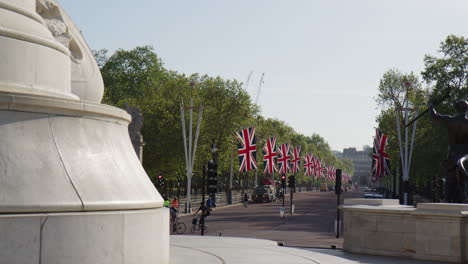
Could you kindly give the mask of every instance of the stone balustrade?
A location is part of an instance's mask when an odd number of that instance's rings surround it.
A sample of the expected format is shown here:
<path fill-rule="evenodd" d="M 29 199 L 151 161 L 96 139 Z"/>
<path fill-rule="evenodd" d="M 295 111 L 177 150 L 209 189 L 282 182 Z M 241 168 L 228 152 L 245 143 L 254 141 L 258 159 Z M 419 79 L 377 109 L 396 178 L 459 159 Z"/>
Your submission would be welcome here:
<path fill-rule="evenodd" d="M 468 221 L 468 204 L 419 203 L 417 207 L 398 205 L 393 200 L 379 199 L 346 199 L 343 207 L 344 213 L 344 250 L 355 253 L 377 255 L 405 257 L 414 259 L 461 263 L 468 261 L 467 256 L 468 248 L 466 244 Z"/>

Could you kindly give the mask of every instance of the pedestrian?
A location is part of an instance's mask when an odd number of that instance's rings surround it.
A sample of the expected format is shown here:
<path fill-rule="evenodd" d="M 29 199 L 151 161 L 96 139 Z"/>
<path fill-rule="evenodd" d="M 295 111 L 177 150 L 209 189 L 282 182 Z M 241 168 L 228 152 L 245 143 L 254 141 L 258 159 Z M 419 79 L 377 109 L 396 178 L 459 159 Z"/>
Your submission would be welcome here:
<path fill-rule="evenodd" d="M 248 206 L 248 196 L 247 192 L 244 192 L 243 203 L 244 207 L 247 208 Z"/>

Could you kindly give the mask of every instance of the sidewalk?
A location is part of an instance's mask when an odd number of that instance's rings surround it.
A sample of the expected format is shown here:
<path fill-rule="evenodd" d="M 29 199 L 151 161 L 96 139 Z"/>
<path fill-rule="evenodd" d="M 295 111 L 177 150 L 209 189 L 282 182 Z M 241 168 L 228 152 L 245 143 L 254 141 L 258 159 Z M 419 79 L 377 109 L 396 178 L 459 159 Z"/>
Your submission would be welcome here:
<path fill-rule="evenodd" d="M 246 238 L 225 237 L 203 236 L 192 236 L 174 235 L 170 237 L 170 264 L 177 264 L 193 263 L 214 264 L 222 263 L 231 264 L 245 264 L 249 263 L 258 264 L 304 264 L 308 263 L 321 264 L 375 264 L 439 264 L 439 262 L 424 261 L 420 261 L 396 258 L 364 255 L 358 255 L 345 252 L 341 250 L 323 249 L 307 249 L 293 248 L 277 246 L 276 242 L 269 240 Z"/>

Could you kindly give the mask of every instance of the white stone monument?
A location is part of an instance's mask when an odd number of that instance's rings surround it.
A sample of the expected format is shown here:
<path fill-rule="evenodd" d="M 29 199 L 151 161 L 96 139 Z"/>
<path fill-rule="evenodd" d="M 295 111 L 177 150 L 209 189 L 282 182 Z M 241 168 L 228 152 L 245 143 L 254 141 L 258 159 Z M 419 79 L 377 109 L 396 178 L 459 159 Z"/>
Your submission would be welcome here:
<path fill-rule="evenodd" d="M 98 68 L 89 48 L 80 33 L 60 6 L 55 0 L 0 0 L 0 214 L 0 263 L 63 263 L 72 264 L 169 263 L 169 212 L 163 207 L 163 200 L 148 178 L 132 147 L 127 128 L 131 117 L 122 109 L 100 104 L 103 93 L 103 82 Z"/>

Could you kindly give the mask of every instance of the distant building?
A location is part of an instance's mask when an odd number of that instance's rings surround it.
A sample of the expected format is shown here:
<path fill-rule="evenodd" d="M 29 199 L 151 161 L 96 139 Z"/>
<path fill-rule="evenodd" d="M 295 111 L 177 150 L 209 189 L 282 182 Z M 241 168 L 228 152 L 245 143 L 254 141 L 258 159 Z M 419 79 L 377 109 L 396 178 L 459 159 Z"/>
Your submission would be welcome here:
<path fill-rule="evenodd" d="M 372 159 L 369 154 L 371 152 L 371 148 L 368 146 L 364 146 L 364 149 L 361 151 L 357 151 L 355 147 L 343 149 L 342 158 L 348 158 L 353 162 L 354 168 L 353 183 L 357 183 L 360 185 L 369 185 L 369 180 L 371 172 Z"/>

